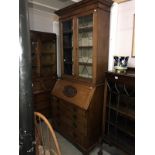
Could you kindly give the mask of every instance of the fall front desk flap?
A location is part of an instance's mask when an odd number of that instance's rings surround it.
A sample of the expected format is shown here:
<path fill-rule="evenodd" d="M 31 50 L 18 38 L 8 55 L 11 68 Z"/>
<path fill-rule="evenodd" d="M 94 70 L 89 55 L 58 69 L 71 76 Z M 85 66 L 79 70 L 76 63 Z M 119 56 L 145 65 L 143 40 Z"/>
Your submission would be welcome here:
<path fill-rule="evenodd" d="M 52 91 L 52 95 L 53 95 L 57 97 L 73 104 L 83 109 L 87 110 L 92 99 L 95 89 L 95 88 L 84 85 L 83 85 L 69 81 L 65 80 L 57 80 L 57 81 Z"/>

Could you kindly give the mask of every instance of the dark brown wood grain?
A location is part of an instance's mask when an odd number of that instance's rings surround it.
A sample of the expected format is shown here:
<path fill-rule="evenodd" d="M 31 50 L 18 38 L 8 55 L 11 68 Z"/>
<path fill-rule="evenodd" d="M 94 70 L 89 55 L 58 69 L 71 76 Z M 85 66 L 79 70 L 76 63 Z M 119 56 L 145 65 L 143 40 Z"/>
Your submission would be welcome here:
<path fill-rule="evenodd" d="M 57 76 L 56 63 L 56 35 L 51 33 L 40 32 L 36 31 L 30 31 L 31 39 L 31 43 L 32 63 L 32 69 L 33 95 L 34 110 L 43 113 L 46 117 L 50 116 L 50 93 L 56 81 Z"/>
<path fill-rule="evenodd" d="M 102 132 L 102 136 L 103 140 L 110 144 L 114 145 L 118 147 L 128 154 L 131 155 L 135 154 L 134 153 L 135 145 L 135 94 L 135 76 L 134 72 L 129 70 L 129 72 L 124 73 L 106 72 L 105 84 L 104 89 L 104 94 L 103 113 Z M 115 98 L 116 97 L 120 99 L 111 101 Z M 113 90 L 113 89 L 117 90 L 114 88 L 118 88 L 118 92 Z M 110 96 L 114 93 L 112 98 L 110 100 Z M 129 92 L 131 93 L 126 93 L 125 89 Z"/>

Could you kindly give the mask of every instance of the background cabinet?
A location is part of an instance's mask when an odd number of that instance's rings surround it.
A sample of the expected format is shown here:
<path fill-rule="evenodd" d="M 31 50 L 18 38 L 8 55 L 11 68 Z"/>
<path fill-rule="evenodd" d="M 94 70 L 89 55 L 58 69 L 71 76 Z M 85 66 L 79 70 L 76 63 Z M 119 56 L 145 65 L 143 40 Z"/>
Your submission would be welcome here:
<path fill-rule="evenodd" d="M 56 35 L 54 34 L 47 33 L 34 31 L 30 31 L 31 38 L 31 42 L 32 62 L 32 73 L 33 91 L 33 95 L 34 107 L 35 111 L 38 111 L 48 116 L 50 115 L 50 93 L 56 81 L 57 74 L 56 55 Z"/>
<path fill-rule="evenodd" d="M 134 154 L 135 142 L 135 79 L 134 74 L 128 74 L 130 73 L 122 74 L 118 74 L 111 72 L 107 72 L 106 75 L 105 90 L 104 94 L 105 96 L 104 100 L 103 127 L 103 139 L 110 143 L 114 144 L 122 149 L 128 153 L 132 155 Z"/>
<path fill-rule="evenodd" d="M 56 11 L 56 14 L 60 16 L 61 43 L 62 67 L 62 77 L 56 83 L 52 91 L 52 100 L 51 104 L 52 112 L 52 119 L 53 125 L 57 131 L 58 131 L 69 140 L 85 153 L 87 153 L 96 145 L 101 134 L 102 118 L 103 94 L 102 96 L 103 91 L 105 72 L 108 67 L 109 34 L 110 14 L 110 7 L 113 2 L 101 0 L 84 0 L 80 2 L 63 9 Z"/>

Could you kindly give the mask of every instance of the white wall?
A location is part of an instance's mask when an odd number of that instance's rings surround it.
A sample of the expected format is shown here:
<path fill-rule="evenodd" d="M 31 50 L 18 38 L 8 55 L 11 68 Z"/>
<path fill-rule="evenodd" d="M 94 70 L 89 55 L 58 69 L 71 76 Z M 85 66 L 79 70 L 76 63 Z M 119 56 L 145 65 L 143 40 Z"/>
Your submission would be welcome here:
<path fill-rule="evenodd" d="M 61 60 L 60 47 L 60 37 L 59 26 L 59 22 L 58 21 L 54 21 L 53 24 L 53 32 L 56 33 L 57 37 L 57 73 L 58 77 L 61 77 Z"/>
<path fill-rule="evenodd" d="M 29 16 L 30 30 L 34 30 L 38 31 L 47 32 L 54 33 L 53 30 L 53 21 L 54 21 L 58 20 L 58 16 L 57 16 L 54 14 L 43 11 L 41 11 L 31 8 L 29 8 Z"/>
<path fill-rule="evenodd" d="M 135 11 L 135 2 L 134 0 L 126 2 L 120 4 L 114 3 L 111 9 L 111 17 L 110 36 L 110 40 L 109 59 L 109 70 L 112 70 L 113 66 L 113 55 L 125 55 L 129 56 L 129 60 L 128 65 L 130 67 L 135 67 L 135 58 L 133 58 L 131 57 L 132 45 L 133 25 L 133 19 Z"/>

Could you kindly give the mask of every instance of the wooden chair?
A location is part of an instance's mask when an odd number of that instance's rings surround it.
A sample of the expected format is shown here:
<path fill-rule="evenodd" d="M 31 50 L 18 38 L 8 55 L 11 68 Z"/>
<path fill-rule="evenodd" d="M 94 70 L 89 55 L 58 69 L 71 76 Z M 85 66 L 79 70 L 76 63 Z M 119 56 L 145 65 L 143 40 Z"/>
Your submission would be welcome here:
<path fill-rule="evenodd" d="M 35 150 L 36 148 L 36 155 L 61 155 L 60 148 L 54 131 L 51 125 L 45 116 L 38 112 L 34 112 L 35 129 L 35 134 L 36 146 Z"/>

